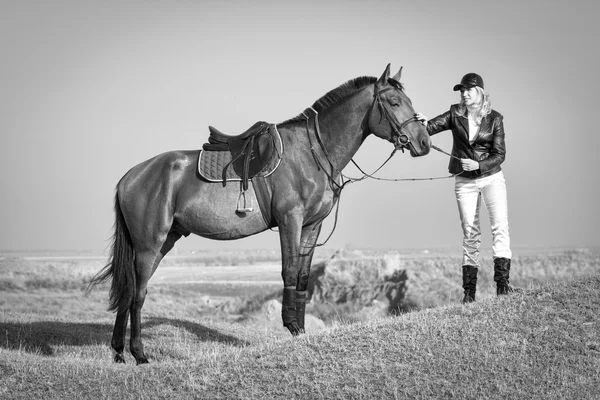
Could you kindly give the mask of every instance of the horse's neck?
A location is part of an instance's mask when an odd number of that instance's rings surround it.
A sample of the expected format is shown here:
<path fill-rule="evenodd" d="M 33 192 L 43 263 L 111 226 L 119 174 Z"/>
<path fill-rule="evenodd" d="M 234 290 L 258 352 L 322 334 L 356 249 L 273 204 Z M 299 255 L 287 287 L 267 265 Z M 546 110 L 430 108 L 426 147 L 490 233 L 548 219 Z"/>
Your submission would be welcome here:
<path fill-rule="evenodd" d="M 319 115 L 319 123 L 322 140 L 331 161 L 335 168 L 340 171 L 349 163 L 360 147 L 369 132 L 365 120 L 372 104 L 372 91 L 365 89 L 347 99 L 343 100 L 345 104 L 339 104 L 334 107 L 321 111 Z"/>

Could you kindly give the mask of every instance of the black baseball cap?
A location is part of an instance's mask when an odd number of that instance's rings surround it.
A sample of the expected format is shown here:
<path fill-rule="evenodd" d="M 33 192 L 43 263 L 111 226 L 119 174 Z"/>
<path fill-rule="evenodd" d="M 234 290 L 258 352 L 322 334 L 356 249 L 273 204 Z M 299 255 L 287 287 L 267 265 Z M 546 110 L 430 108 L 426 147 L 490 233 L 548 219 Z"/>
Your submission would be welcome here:
<path fill-rule="evenodd" d="M 463 89 L 469 89 L 473 87 L 478 86 L 484 89 L 484 84 L 483 80 L 481 76 L 475 73 L 468 73 L 463 76 L 460 83 L 454 86 L 453 90 L 456 91 Z"/>

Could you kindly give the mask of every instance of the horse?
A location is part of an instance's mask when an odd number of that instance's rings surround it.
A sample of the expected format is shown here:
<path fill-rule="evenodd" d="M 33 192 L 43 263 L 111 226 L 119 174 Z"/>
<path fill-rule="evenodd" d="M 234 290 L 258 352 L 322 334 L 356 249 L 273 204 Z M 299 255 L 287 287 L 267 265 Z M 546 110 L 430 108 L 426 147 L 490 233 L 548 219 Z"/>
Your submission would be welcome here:
<path fill-rule="evenodd" d="M 323 221 L 334 208 L 341 190 L 342 171 L 370 133 L 390 142 L 398 149 L 408 149 L 412 157 L 427 155 L 432 142 L 423 124 L 415 118 L 412 103 L 400 82 L 402 67 L 394 76 L 390 76 L 390 63 L 380 77 L 362 76 L 351 80 L 328 92 L 298 116 L 276 125 L 284 148 L 279 165 L 265 180 L 269 188 L 272 219 L 279 232 L 282 262 L 283 297 L 281 314 L 284 327 L 294 336 L 304 332 L 306 292 L 312 259 Z M 88 291 L 97 284 L 111 280 L 109 292 L 109 310 L 117 313 L 111 342 L 115 362 L 124 363 L 125 336 L 129 317 L 131 322 L 130 351 L 138 364 L 148 363 L 141 337 L 142 308 L 146 297 L 148 283 L 163 258 L 180 238 L 193 234 L 216 240 L 235 240 L 262 232 L 272 227 L 267 224 L 258 209 L 235 212 L 231 204 L 239 200 L 240 188 L 236 185 L 223 185 L 202 179 L 196 167 L 199 150 L 165 152 L 133 167 L 118 182 L 114 199 L 115 223 L 108 263 L 90 280 Z M 254 195 L 252 184 L 249 191 Z"/>

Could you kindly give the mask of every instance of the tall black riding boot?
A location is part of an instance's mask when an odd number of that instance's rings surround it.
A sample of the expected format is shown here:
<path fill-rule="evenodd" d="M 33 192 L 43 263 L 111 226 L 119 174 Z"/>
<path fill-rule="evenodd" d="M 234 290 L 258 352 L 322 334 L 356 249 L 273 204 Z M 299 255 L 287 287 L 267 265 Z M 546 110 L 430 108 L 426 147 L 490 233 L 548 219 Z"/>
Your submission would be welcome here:
<path fill-rule="evenodd" d="M 477 278 L 478 268 L 470 265 L 465 265 L 462 267 L 463 271 L 463 281 L 464 297 L 461 303 L 467 303 L 474 302 L 475 298 Z"/>
<path fill-rule="evenodd" d="M 497 295 L 505 295 L 514 292 L 513 288 L 509 286 L 509 280 L 511 261 L 510 259 L 506 258 L 499 257 L 494 259 L 494 280 L 497 286 Z"/>

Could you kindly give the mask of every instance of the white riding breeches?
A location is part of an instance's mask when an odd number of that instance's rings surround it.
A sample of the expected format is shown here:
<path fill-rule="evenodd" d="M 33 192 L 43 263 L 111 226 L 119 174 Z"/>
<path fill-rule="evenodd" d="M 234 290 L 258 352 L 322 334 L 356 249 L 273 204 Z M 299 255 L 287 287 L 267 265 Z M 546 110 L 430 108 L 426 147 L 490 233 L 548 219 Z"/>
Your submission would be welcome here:
<path fill-rule="evenodd" d="M 481 239 L 480 223 L 479 219 L 481 200 L 485 203 L 489 215 L 493 244 L 492 242 L 493 258 L 505 257 L 509 259 L 513 256 L 510 247 L 510 242 L 508 221 L 506 184 L 503 172 L 500 171 L 487 177 L 470 179 L 458 176 L 455 179 L 455 192 L 463 233 L 463 265 L 468 265 L 479 267 L 479 251 Z"/>

